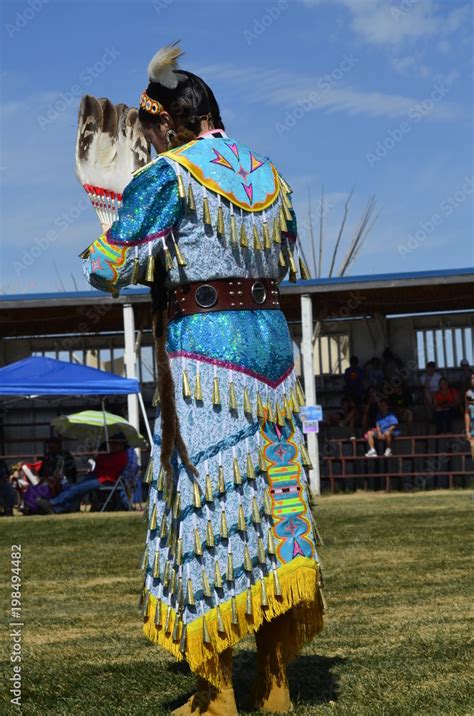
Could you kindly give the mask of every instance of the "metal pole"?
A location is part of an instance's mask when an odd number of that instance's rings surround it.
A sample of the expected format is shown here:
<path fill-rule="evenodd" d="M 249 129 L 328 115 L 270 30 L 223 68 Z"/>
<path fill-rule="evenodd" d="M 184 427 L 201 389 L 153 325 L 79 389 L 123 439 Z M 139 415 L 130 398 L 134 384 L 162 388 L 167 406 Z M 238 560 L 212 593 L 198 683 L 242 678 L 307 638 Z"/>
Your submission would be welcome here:
<path fill-rule="evenodd" d="M 306 400 L 306 405 L 316 405 L 316 385 L 313 364 L 313 317 L 311 296 L 305 293 L 301 298 L 302 340 L 301 347 L 303 362 L 303 368 L 304 388 Z M 316 433 L 307 433 L 306 435 L 309 455 L 314 468 L 309 471 L 309 488 L 313 496 L 320 495 L 319 447 Z"/>
<path fill-rule="evenodd" d="M 150 451 L 153 445 L 153 437 L 148 419 L 142 395 L 143 394 L 139 393 L 138 398 L 140 405 L 144 422 L 150 446 Z"/>
<path fill-rule="evenodd" d="M 105 398 L 103 397 L 102 396 L 101 401 L 102 411 L 104 423 L 105 439 L 107 453 L 109 450 L 109 438 L 107 421 L 106 417 L 105 404 Z"/>
<path fill-rule="evenodd" d="M 124 361 L 126 376 L 127 378 L 136 379 L 136 363 L 135 340 L 135 328 L 133 306 L 130 304 L 124 304 L 123 309 L 124 335 Z M 139 431 L 139 411 L 138 398 L 136 394 L 131 394 L 127 396 L 128 410 L 128 422 Z"/>

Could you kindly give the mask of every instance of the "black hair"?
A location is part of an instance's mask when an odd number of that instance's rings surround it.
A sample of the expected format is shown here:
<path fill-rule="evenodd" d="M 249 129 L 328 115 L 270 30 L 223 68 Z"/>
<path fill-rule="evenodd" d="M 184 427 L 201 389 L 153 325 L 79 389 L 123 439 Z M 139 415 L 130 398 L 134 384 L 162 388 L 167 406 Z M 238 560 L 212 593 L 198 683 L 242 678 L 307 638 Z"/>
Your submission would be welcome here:
<path fill-rule="evenodd" d="M 220 114 L 219 106 L 212 90 L 201 78 L 194 74 L 180 69 L 177 74 L 186 78 L 179 81 L 176 87 L 172 89 L 155 82 L 149 82 L 146 92 L 149 97 L 161 103 L 163 107 L 172 117 L 178 128 L 181 127 L 195 134 L 199 133 L 201 119 L 209 115 L 216 129 L 225 129 Z M 153 115 L 141 108 L 139 108 L 139 119 L 145 123 L 160 123 L 160 115 Z"/>

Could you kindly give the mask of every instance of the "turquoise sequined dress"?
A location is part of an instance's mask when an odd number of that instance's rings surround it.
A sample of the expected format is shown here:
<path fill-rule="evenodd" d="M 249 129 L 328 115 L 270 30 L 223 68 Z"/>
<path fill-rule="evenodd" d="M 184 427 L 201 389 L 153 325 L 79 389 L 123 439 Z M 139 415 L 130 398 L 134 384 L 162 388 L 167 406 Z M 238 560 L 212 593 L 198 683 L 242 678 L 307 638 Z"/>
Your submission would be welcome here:
<path fill-rule="evenodd" d="M 293 609 L 292 653 L 322 627 L 319 573 L 311 514 L 308 506 L 307 455 L 298 412 L 305 399 L 294 372 L 292 343 L 284 315 L 280 310 L 232 310 L 186 315 L 168 324 L 167 349 L 172 370 L 177 413 L 182 437 L 198 474 L 197 478 L 174 456 L 175 490 L 171 505 L 167 503 L 160 464 L 161 424 L 156 420 L 150 481 L 149 520 L 144 565 L 143 609 L 146 635 L 189 663 L 192 669 L 218 686 L 220 678 L 217 655 L 271 618 Z M 211 279 L 270 278 L 279 282 L 287 272 L 295 279 L 296 225 L 288 186 L 268 160 L 219 130 L 161 156 L 138 174 L 125 190 L 118 221 L 91 246 L 84 264 L 88 280 L 99 289 L 116 291 L 129 284 L 144 281 L 158 261 L 166 270 L 166 287 Z"/>

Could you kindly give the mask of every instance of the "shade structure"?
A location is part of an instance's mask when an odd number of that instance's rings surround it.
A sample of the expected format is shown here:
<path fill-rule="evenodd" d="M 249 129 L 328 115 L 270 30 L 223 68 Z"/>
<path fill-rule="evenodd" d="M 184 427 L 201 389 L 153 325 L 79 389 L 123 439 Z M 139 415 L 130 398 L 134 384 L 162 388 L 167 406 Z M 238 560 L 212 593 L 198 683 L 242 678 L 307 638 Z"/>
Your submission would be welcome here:
<path fill-rule="evenodd" d="M 47 395 L 114 395 L 139 394 L 139 382 L 135 379 L 129 379 L 104 371 L 86 366 L 39 356 L 33 356 L 6 366 L 0 369 L 0 395 L 42 396 Z"/>
<path fill-rule="evenodd" d="M 110 439 L 114 434 L 120 432 L 124 434 L 128 441 L 131 447 L 138 447 L 142 448 L 146 446 L 146 441 L 126 419 L 111 413 L 103 411 L 86 410 L 74 414 L 59 416 L 52 421 L 52 425 L 59 434 L 71 438 L 83 439 L 93 436 L 97 436 L 99 442 L 107 437 Z"/>

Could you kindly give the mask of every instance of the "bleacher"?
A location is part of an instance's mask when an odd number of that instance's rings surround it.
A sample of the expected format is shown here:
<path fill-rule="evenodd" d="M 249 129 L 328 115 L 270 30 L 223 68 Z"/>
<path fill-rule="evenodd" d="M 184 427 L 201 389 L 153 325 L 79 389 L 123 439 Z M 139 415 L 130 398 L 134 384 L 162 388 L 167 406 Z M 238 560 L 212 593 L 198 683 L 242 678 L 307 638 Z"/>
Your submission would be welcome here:
<path fill-rule="evenodd" d="M 414 399 L 412 410 L 414 418 L 410 435 L 405 424 L 400 425 L 401 435 L 394 439 L 391 457 L 384 457 L 382 445 L 378 447 L 379 458 L 367 458 L 365 454 L 368 447 L 361 424 L 357 425 L 355 433 L 348 427 L 322 424 L 319 436 L 320 467 L 322 489 L 331 492 L 351 491 L 358 489 L 404 490 L 467 487 L 474 483 L 474 465 L 469 444 L 465 437 L 464 417 L 461 409 L 453 421 L 453 430 L 452 434 L 436 435 L 435 424 L 427 419 L 420 384 L 420 371 L 416 371 L 408 387 Z M 317 378 L 317 397 L 326 414 L 339 408 L 344 389 L 344 380 L 342 374 Z M 454 385 L 460 371 L 456 369 L 446 369 L 439 371 Z"/>

